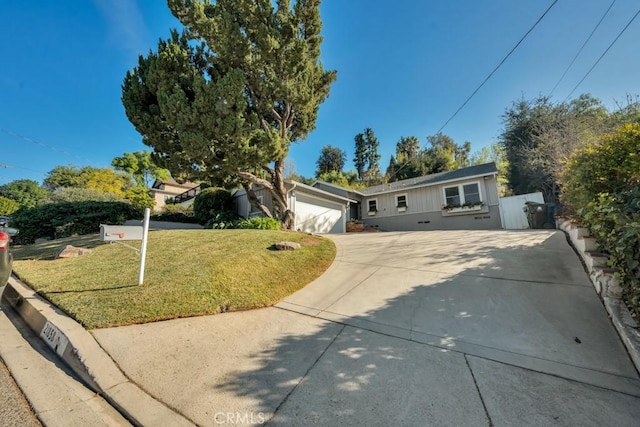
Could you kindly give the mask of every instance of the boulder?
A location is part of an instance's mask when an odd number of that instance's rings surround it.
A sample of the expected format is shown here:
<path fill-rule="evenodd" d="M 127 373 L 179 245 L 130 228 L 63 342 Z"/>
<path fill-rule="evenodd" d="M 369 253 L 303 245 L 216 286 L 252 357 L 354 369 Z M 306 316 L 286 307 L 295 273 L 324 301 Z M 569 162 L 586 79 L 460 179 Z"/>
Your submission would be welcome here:
<path fill-rule="evenodd" d="M 274 244 L 275 248 L 278 250 L 295 250 L 300 248 L 301 246 L 299 243 L 282 241 L 284 242 L 278 242 Z"/>
<path fill-rule="evenodd" d="M 71 245 L 67 245 L 60 248 L 59 249 L 53 259 L 66 258 L 72 258 L 92 253 L 92 250 L 84 248 L 75 247 Z"/>

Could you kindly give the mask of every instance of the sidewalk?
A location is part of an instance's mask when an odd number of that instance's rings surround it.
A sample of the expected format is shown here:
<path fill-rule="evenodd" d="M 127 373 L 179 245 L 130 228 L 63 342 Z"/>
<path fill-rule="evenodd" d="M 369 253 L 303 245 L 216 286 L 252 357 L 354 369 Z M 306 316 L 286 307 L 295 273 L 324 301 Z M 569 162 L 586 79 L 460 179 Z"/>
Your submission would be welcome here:
<path fill-rule="evenodd" d="M 130 426 L 126 419 L 116 411 L 102 398 L 87 388 L 30 329 L 10 308 L 3 306 L 0 310 L 0 355 L 20 388 L 26 396 L 38 419 L 46 426 L 72 427 L 97 426 Z"/>

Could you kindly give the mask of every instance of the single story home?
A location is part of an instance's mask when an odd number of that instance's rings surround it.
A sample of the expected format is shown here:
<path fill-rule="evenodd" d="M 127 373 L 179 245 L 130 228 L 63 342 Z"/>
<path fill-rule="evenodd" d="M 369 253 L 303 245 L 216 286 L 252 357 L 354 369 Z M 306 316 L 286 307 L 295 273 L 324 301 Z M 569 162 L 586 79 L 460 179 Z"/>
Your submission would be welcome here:
<path fill-rule="evenodd" d="M 366 188 L 356 191 L 321 182 L 314 183 L 314 187 L 358 201 L 358 218 L 366 225 L 387 231 L 449 230 L 454 229 L 502 229 L 501 225 L 497 176 L 498 172 L 494 162 L 394 182 Z"/>
<path fill-rule="evenodd" d="M 294 230 L 312 233 L 346 233 L 346 223 L 349 218 L 350 205 L 359 203 L 357 201 L 341 195 L 328 192 L 296 181 L 286 180 L 285 184 L 288 207 L 295 213 Z M 245 189 L 238 189 L 233 194 L 235 209 L 236 213 L 245 218 L 261 215 L 259 211 L 250 204 Z M 271 194 L 264 189 L 258 187 L 253 189 L 261 203 L 273 210 Z"/>
<path fill-rule="evenodd" d="M 387 231 L 451 230 L 456 229 L 502 229 L 497 178 L 498 171 L 494 163 L 489 163 L 355 190 L 320 181 L 314 182 L 312 186 L 289 180 L 285 181 L 288 205 L 295 214 L 294 230 L 315 233 L 342 233 L 346 231 L 346 222 L 353 219 L 362 221 L 365 225 Z M 233 193 L 235 210 L 241 216 L 246 218 L 262 214 L 250 204 L 244 189 L 239 189 Z M 273 209 L 270 192 L 256 187 L 256 195 L 269 209 Z"/>
<path fill-rule="evenodd" d="M 178 203 L 181 203 L 181 199 L 185 199 L 185 205 L 190 205 L 193 201 L 196 195 L 200 192 L 200 188 L 199 184 L 188 182 L 181 184 L 173 179 L 165 181 L 155 180 L 150 190 L 151 194 L 155 201 L 154 211 L 160 211 L 165 206 L 166 201 L 170 199 Z"/>

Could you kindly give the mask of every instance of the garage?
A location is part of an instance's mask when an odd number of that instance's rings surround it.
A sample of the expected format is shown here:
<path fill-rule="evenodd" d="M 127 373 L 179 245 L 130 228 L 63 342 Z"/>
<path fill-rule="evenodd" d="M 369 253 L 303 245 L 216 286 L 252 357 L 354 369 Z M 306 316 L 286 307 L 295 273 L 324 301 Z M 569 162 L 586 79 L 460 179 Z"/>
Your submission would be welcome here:
<path fill-rule="evenodd" d="M 295 214 L 295 229 L 299 231 L 314 233 L 345 233 L 346 223 L 345 213 L 349 202 L 345 199 L 343 200 L 338 196 L 320 194 L 320 190 L 313 191 L 318 195 L 309 194 L 298 189 L 295 195 L 295 199 L 293 207 Z"/>

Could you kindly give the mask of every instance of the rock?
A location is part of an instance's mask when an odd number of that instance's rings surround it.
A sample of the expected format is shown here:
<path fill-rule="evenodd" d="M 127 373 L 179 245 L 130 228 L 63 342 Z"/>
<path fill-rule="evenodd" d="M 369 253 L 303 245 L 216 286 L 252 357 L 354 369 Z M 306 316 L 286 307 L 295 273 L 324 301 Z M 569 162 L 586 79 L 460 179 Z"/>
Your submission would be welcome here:
<path fill-rule="evenodd" d="M 300 248 L 301 246 L 299 243 L 282 241 L 284 242 L 278 242 L 274 244 L 275 248 L 278 250 L 295 250 Z"/>
<path fill-rule="evenodd" d="M 67 245 L 60 248 L 56 253 L 53 259 L 66 258 L 72 258 L 92 253 L 92 250 L 84 248 L 79 248 L 71 245 Z"/>

